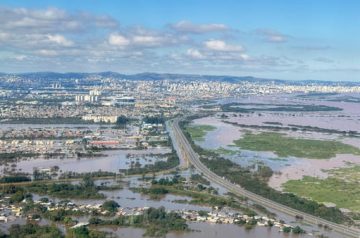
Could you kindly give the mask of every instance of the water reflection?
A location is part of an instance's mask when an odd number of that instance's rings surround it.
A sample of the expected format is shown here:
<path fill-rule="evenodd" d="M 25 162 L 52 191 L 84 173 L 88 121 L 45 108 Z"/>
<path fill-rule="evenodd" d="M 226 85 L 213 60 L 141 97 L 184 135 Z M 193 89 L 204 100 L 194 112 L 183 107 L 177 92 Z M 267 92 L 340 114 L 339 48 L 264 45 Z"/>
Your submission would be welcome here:
<path fill-rule="evenodd" d="M 151 164 L 161 160 L 164 161 L 168 158 L 159 155 L 171 152 L 169 148 L 150 148 L 152 149 L 140 150 L 116 150 L 102 151 L 103 156 L 96 157 L 70 158 L 52 158 L 48 159 L 42 158 L 35 158 L 19 160 L 16 164 L 17 170 L 31 174 L 34 168 L 49 168 L 55 166 L 59 166 L 59 170 L 63 172 L 71 171 L 74 172 L 94 172 L 99 170 L 113 172 L 119 172 L 119 169 L 125 169 L 130 168 L 131 164 L 138 162 L 142 165 Z M 136 156 L 128 157 L 129 154 Z M 5 166 L 0 166 L 1 170 Z"/>

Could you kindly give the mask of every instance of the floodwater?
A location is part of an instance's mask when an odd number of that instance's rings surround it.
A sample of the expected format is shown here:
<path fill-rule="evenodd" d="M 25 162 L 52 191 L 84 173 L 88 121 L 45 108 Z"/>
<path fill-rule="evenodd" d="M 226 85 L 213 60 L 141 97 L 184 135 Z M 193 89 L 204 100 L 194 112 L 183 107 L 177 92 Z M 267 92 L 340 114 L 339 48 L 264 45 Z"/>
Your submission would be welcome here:
<path fill-rule="evenodd" d="M 101 170 L 111 172 L 119 172 L 119 169 L 125 169 L 130 168 L 131 164 L 138 162 L 142 165 L 148 164 L 152 164 L 158 161 L 167 159 L 163 154 L 172 152 L 169 148 L 152 148 L 144 150 L 116 150 L 100 151 L 104 156 L 95 157 L 71 158 L 54 158 L 46 159 L 42 158 L 26 159 L 19 160 L 16 164 L 17 165 L 16 170 L 32 174 L 34 168 L 49 168 L 55 166 L 59 166 L 59 171 L 65 172 L 69 171 L 78 172 L 93 172 Z M 0 166 L 1 171 L 5 166 Z M 126 156 L 130 153 L 130 157 Z"/>
<path fill-rule="evenodd" d="M 169 210 L 193 210 L 197 211 L 202 210 L 211 211 L 211 207 L 205 206 L 196 205 L 181 203 L 177 203 L 176 200 L 186 200 L 190 201 L 191 197 L 168 194 L 158 200 L 149 199 L 150 197 L 133 191 L 128 187 L 146 187 L 150 184 L 139 180 L 135 178 L 130 178 L 123 182 L 129 182 L 129 185 L 124 186 L 123 189 L 119 189 L 108 191 L 101 191 L 107 198 L 115 201 L 123 207 L 128 209 L 142 207 L 153 207 L 158 208 L 162 206 Z M 88 204 L 92 205 L 101 204 L 104 202 L 104 199 L 67 199 L 79 205 L 83 205 Z M 54 202 L 58 202 L 65 199 L 61 199 L 49 196 L 44 196 L 33 194 L 33 199 L 38 200 L 42 197 L 47 197 L 54 201 Z M 97 185 L 102 182 L 114 184 L 116 182 L 112 180 L 104 180 L 102 181 L 96 181 Z"/>
<path fill-rule="evenodd" d="M 319 128 L 339 130 L 346 131 L 356 131 L 360 132 L 360 121 L 358 117 L 339 117 L 339 113 L 332 115 L 320 113 L 288 113 L 260 112 L 262 113 L 245 114 L 241 117 L 231 117 L 231 119 L 225 121 L 235 122 L 240 124 L 253 125 L 266 125 L 265 121 L 266 122 L 273 122 L 280 123 L 284 126 L 294 125 L 305 126 L 319 127 Z M 360 108 L 353 110 L 360 110 Z"/>
<path fill-rule="evenodd" d="M 349 130 L 360 132 L 360 103 L 354 103 L 317 101 L 294 98 L 287 95 L 281 95 L 279 96 L 270 96 L 254 97 L 235 99 L 228 99 L 220 101 L 220 103 L 238 102 L 247 103 L 267 103 L 282 104 L 287 103 L 318 104 L 343 108 L 343 111 L 309 112 L 268 112 L 246 113 L 242 114 L 238 113 L 225 113 L 229 118 L 221 119 L 218 115 L 194 120 L 193 123 L 200 125 L 211 125 L 216 127 L 216 129 L 207 133 L 203 141 L 194 142 L 203 148 L 210 149 L 224 148 L 237 152 L 221 156 L 229 159 L 234 162 L 243 166 L 248 166 L 262 164 L 266 165 L 276 172 L 269 180 L 269 185 L 276 189 L 281 190 L 281 185 L 287 181 L 293 179 L 300 179 L 304 176 L 310 176 L 322 178 L 326 178 L 327 174 L 325 170 L 348 166 L 349 163 L 356 164 L 360 164 L 360 155 L 342 154 L 330 159 L 313 159 L 289 157 L 280 157 L 271 152 L 263 152 L 243 150 L 233 146 L 233 141 L 242 137 L 245 131 L 250 131 L 257 133 L 267 130 L 261 129 L 242 128 L 229 124 L 222 122 L 224 121 L 235 122 L 239 124 L 263 126 L 270 126 L 265 122 L 282 123 L 274 126 L 287 126 L 290 124 L 304 126 L 309 126 L 329 129 L 350 131 Z M 360 148 L 360 138 L 348 137 L 338 134 L 303 131 L 280 131 L 290 136 L 301 138 L 328 140 L 336 140 Z"/>
<path fill-rule="evenodd" d="M 312 159 L 313 160 L 305 159 L 300 159 L 301 161 L 291 166 L 283 167 L 279 172 L 281 173 L 274 174 L 269 180 L 268 184 L 272 187 L 278 190 L 282 189 L 281 185 L 289 180 L 295 180 L 302 179 L 303 176 L 308 176 L 321 178 L 323 179 L 328 177 L 326 170 L 336 169 L 334 168 L 348 167 L 349 163 L 354 164 L 360 164 L 360 156 L 357 156 L 345 154 L 342 154 L 328 160 Z"/>
<path fill-rule="evenodd" d="M 210 149 L 214 149 L 222 147 L 225 147 L 231 144 L 233 144 L 233 141 L 240 138 L 243 134 L 240 129 L 235 127 L 232 125 L 221 122 L 221 120 L 217 118 L 211 117 L 206 117 L 204 118 L 196 119 L 192 122 L 196 125 L 210 125 L 216 127 L 216 129 L 208 132 L 207 133 L 204 139 L 204 141 L 196 141 L 196 143 L 204 148 Z"/>
<path fill-rule="evenodd" d="M 128 186 L 148 186 L 148 183 L 140 180 L 136 176 L 126 178 L 122 183 L 125 188 L 111 191 L 101 191 L 110 199 L 115 200 L 125 211 L 129 211 L 133 208 L 144 207 L 164 207 L 168 210 L 201 210 L 210 211 L 213 209 L 208 206 L 193 205 L 177 203 L 176 200 L 191 200 L 191 197 L 173 195 L 169 194 L 165 196 L 160 200 L 152 200 L 147 196 L 131 191 Z M 215 237 L 251 237 L 258 238 L 266 237 L 270 238 L 275 237 L 310 237 L 310 235 L 304 235 L 298 236 L 280 233 L 277 227 L 270 228 L 257 226 L 251 230 L 247 230 L 243 227 L 232 224 L 213 224 L 207 223 L 189 222 L 189 227 L 193 232 L 170 233 L 165 237 L 170 238 L 192 238 Z M 142 237 L 144 230 L 136 228 L 105 227 L 99 229 L 115 233 L 119 237 Z M 294 217 L 288 216 L 277 212 L 277 217 L 294 226 L 299 225 L 309 233 L 319 232 L 318 228 L 297 222 Z M 0 230 L 6 230 L 13 224 L 25 224 L 26 220 L 21 218 L 11 222 L 5 223 L 0 223 Z M 85 200 L 71 199 L 69 200 L 79 205 L 84 204 L 102 204 L 105 200 Z M 324 234 L 330 238 L 338 238 L 342 236 L 332 231 L 326 231 L 321 228 L 320 232 Z M 98 184 L 104 182 L 112 184 L 116 184 L 115 180 L 104 180 L 95 182 Z M 86 216 L 76 218 L 77 220 L 85 222 L 90 218 Z M 39 200 L 42 196 L 34 194 L 32 199 Z M 47 220 L 42 220 L 40 224 L 49 224 Z M 50 197 L 48 197 L 55 202 L 62 200 Z M 231 209 L 225 209 L 229 212 L 236 212 Z M 60 227 L 63 231 L 65 227 Z"/>
<path fill-rule="evenodd" d="M 259 238 L 269 238 L 288 237 L 292 237 L 285 235 L 281 234 L 276 228 L 272 229 L 261 227 L 257 227 L 253 229 L 248 231 L 243 228 L 236 225 L 230 224 L 218 224 L 198 223 L 189 223 L 189 228 L 195 231 L 190 232 L 173 232 L 166 235 L 166 238 L 223 238 L 223 237 L 230 238 L 246 237 Z M 123 228 L 115 229 L 108 228 L 103 230 L 107 231 L 111 231 L 119 237 L 126 237 L 139 238 L 143 237 L 144 231 L 143 229 Z M 309 237 L 304 235 L 303 237 Z"/>
<path fill-rule="evenodd" d="M 309 234 L 301 235 L 286 234 L 279 232 L 279 228 L 275 227 L 271 228 L 257 226 L 250 230 L 247 230 L 243 227 L 232 224 L 216 224 L 193 222 L 188 222 L 189 228 L 193 231 L 185 232 L 172 232 L 166 235 L 166 238 L 224 238 L 222 237 L 231 238 L 247 237 L 256 238 L 302 238 L 315 237 Z M 110 232 L 121 238 L 142 238 L 145 230 L 140 228 L 131 228 L 133 227 L 124 228 L 112 226 L 113 227 L 101 227 L 99 230 Z M 0 231 L 6 232 L 12 224 L 19 224 L 23 225 L 27 222 L 25 218 L 16 219 L 18 220 L 13 220 L 6 223 L 0 223 Z M 343 236 L 335 232 L 331 232 L 322 230 L 320 232 L 330 238 L 342 238 Z M 52 223 L 43 218 L 39 223 L 41 225 L 49 225 Z M 78 217 L 77 219 L 83 222 L 87 221 L 88 217 Z M 66 229 L 63 225 L 57 224 L 57 227 L 64 232 Z"/>
<path fill-rule="evenodd" d="M 171 152 L 171 149 L 167 147 L 157 147 L 148 149 L 138 150 L 127 149 L 125 150 L 108 150 L 100 151 L 97 156 L 76 158 L 76 157 L 70 154 L 69 156 L 55 156 L 51 158 L 44 158 L 42 155 L 35 158 L 24 158 L 20 159 L 15 163 L 16 165 L 15 170 L 20 172 L 33 173 L 33 168 L 50 168 L 58 165 L 60 172 L 66 172 L 70 171 L 75 172 L 93 172 L 101 170 L 111 172 L 119 172 L 119 169 L 127 169 L 140 163 L 141 167 L 148 164 L 153 164 L 157 161 L 165 161 L 167 158 L 163 155 Z M 126 133 L 123 131 L 113 130 L 111 125 L 85 124 L 0 124 L 0 130 L 7 131 L 14 130 L 19 131 L 28 129 L 30 130 L 41 130 L 46 128 L 50 130 L 75 129 L 81 131 L 91 130 L 93 136 L 100 136 L 106 138 L 116 138 Z M 14 170 L 10 162 L 9 164 L 0 166 L 0 171 L 4 173 L 4 168 L 8 171 Z M 131 130 L 136 130 L 135 126 L 128 129 Z"/>
<path fill-rule="evenodd" d="M 193 222 L 188 222 L 189 228 L 193 231 L 187 232 L 172 232 L 166 235 L 166 238 L 232 238 L 240 238 L 244 237 L 259 238 L 302 238 L 315 237 L 311 234 L 296 235 L 292 234 L 285 234 L 279 231 L 279 228 L 275 227 L 270 228 L 266 227 L 261 227 L 257 226 L 250 230 L 247 230 L 243 227 L 237 225 L 231 224 L 216 224 Z M 101 230 L 114 233 L 118 237 L 123 238 L 127 237 L 136 238 L 142 238 L 145 231 L 144 229 L 136 228 L 126 228 L 108 227 L 106 228 L 101 228 Z M 345 238 L 342 235 L 334 232 L 328 232 L 322 230 L 321 233 L 315 233 L 318 234 L 324 234 L 330 238 Z"/>

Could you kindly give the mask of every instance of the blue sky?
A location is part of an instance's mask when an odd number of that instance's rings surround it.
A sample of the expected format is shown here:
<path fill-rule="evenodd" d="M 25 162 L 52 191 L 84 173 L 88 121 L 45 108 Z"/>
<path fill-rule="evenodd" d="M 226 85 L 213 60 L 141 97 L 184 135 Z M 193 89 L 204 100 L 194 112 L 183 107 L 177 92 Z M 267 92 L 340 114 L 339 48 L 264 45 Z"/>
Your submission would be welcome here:
<path fill-rule="evenodd" d="M 8 1 L 0 1 L 0 61 L 0 71 L 7 72 L 51 71 L 67 72 L 72 71 L 114 71 L 124 73 L 153 72 L 237 75 L 249 75 L 269 78 L 360 81 L 360 13 L 360 2 L 355 0 L 334 0 L 254 1 L 228 0 L 216 1 L 194 0 L 144 0 L 98 1 L 94 0 L 56 1 L 28 0 Z"/>

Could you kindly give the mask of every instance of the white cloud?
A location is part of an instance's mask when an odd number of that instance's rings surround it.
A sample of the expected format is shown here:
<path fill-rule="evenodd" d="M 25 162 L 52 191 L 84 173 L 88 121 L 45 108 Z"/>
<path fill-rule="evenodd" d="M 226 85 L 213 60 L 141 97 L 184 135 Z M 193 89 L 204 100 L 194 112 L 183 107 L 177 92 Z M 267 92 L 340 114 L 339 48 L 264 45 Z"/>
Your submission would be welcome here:
<path fill-rule="evenodd" d="M 204 44 L 207 49 L 217 51 L 243 51 L 243 47 L 242 46 L 234 45 L 230 45 L 225 42 L 226 41 L 218 40 L 207 40 L 209 41 L 205 41 Z"/>
<path fill-rule="evenodd" d="M 53 8 L 35 10 L 34 8 L 0 8 L 0 49 L 8 55 L 9 60 L 0 61 L 0 67 L 6 71 L 12 68 L 22 71 L 26 69 L 36 71 L 58 69 L 67 71 L 72 70 L 113 70 L 128 69 L 140 71 L 155 69 L 167 71 L 172 69 L 177 70 L 181 64 L 194 68 L 209 67 L 235 67 L 247 65 L 260 68 L 264 66 L 287 67 L 283 62 L 277 59 L 263 58 L 246 51 L 236 40 L 239 32 L 231 29 L 223 24 L 197 24 L 187 21 L 181 21 L 172 25 L 167 25 L 163 28 L 151 29 L 140 26 L 120 26 L 118 21 L 108 16 L 101 16 L 83 12 L 75 12 Z M 259 33 L 267 42 L 283 42 L 288 36 L 272 31 L 263 31 Z M 83 64 L 88 61 L 92 64 Z M 4 58 L 3 54 L 0 58 Z"/>
<path fill-rule="evenodd" d="M 164 38 L 160 37 L 160 36 L 142 35 L 137 35 L 133 37 L 133 42 L 136 44 L 143 45 L 147 45 L 151 46 L 151 45 L 155 46 L 156 45 L 160 45 L 164 42 Z"/>
<path fill-rule="evenodd" d="M 15 59 L 19 61 L 22 61 L 26 59 L 28 57 L 25 55 L 18 55 L 14 56 Z"/>
<path fill-rule="evenodd" d="M 47 35 L 48 40 L 51 42 L 53 42 L 59 45 L 64 46 L 72 46 L 73 44 L 73 42 L 67 39 L 64 36 L 57 34 L 53 35 Z"/>
<path fill-rule="evenodd" d="M 130 40 L 128 39 L 124 36 L 117 33 L 114 33 L 110 34 L 108 41 L 110 45 L 121 47 L 125 47 L 129 45 L 130 44 Z"/>
<path fill-rule="evenodd" d="M 38 19 L 55 20 L 63 19 L 67 17 L 67 15 L 65 11 L 61 9 L 55 8 L 50 8 L 43 10 L 32 10 L 21 8 L 23 9 L 18 9 L 18 13 L 30 16 L 30 17 Z"/>
<path fill-rule="evenodd" d="M 231 45 L 227 45 L 224 41 L 213 41 L 209 42 L 208 40 L 202 49 L 197 49 L 191 48 L 187 50 L 185 56 L 192 59 L 197 60 L 205 60 L 213 62 L 217 62 L 221 61 L 225 62 L 243 62 L 251 60 L 250 56 L 243 52 L 243 48 L 238 46 Z"/>
<path fill-rule="evenodd" d="M 196 34 L 212 32 L 224 32 L 230 30 L 228 29 L 230 28 L 223 24 L 219 24 L 215 23 L 211 24 L 195 24 L 191 22 L 187 21 L 181 21 L 177 23 L 172 25 L 171 24 L 171 28 L 175 30 L 180 32 L 191 33 L 196 33 Z"/>
<path fill-rule="evenodd" d="M 186 41 L 188 38 L 178 37 L 174 35 L 159 31 L 153 31 L 142 29 L 135 28 L 137 29 L 128 29 L 125 34 L 115 33 L 111 33 L 108 38 L 108 43 L 113 46 L 116 46 L 124 48 L 126 46 L 133 49 L 143 48 L 164 47 L 178 45 Z"/>
<path fill-rule="evenodd" d="M 190 57 L 190 58 L 197 59 L 204 59 L 205 57 L 199 50 L 195 49 L 191 49 L 193 48 L 189 49 L 188 49 L 186 53 L 186 55 Z"/>
<path fill-rule="evenodd" d="M 57 56 L 58 54 L 58 52 L 54 50 L 43 49 L 38 51 L 37 50 L 37 54 L 44 56 Z"/>
<path fill-rule="evenodd" d="M 280 35 L 272 35 L 270 36 L 269 36 L 268 40 L 272 42 L 282 42 L 286 41 L 286 38 L 284 36 Z"/>
<path fill-rule="evenodd" d="M 250 58 L 250 56 L 246 54 L 240 54 L 240 57 L 244 60 L 249 60 Z"/>
<path fill-rule="evenodd" d="M 112 29 L 118 27 L 118 22 L 110 17 L 106 16 L 96 15 L 80 12 L 73 13 L 64 11 L 64 10 L 56 8 L 38 9 L 37 10 L 24 8 L 8 8 L 0 7 L 0 23 L 1 21 L 0 29 L 10 30 L 11 32 L 45 33 L 71 32 L 88 31 L 92 31 L 98 28 L 107 29 Z"/>
<path fill-rule="evenodd" d="M 286 35 L 276 31 L 268 29 L 259 29 L 258 28 L 257 33 L 261 35 L 265 41 L 275 43 L 282 43 L 287 41 L 289 37 L 289 36 Z"/>
<path fill-rule="evenodd" d="M 4 41 L 9 39 L 10 38 L 10 34 L 5 32 L 0 32 L 0 41 Z"/>

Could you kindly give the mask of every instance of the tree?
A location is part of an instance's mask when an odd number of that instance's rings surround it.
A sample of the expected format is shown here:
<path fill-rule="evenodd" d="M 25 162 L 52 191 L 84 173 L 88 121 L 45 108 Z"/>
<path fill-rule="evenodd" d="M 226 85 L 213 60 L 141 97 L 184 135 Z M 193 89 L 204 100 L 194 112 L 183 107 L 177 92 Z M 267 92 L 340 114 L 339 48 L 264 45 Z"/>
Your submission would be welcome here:
<path fill-rule="evenodd" d="M 65 217 L 63 221 L 64 221 L 65 224 L 72 224 L 73 222 L 72 218 L 70 217 Z"/>
<path fill-rule="evenodd" d="M 100 218 L 96 217 L 92 217 L 89 219 L 89 223 L 92 225 L 99 225 L 103 222 L 102 221 Z"/>
<path fill-rule="evenodd" d="M 41 180 L 42 178 L 41 174 L 37 168 L 34 168 L 33 173 L 33 179 L 36 180 Z"/>
<path fill-rule="evenodd" d="M 249 220 L 248 223 L 248 224 L 253 225 L 253 226 L 257 224 L 257 220 L 256 220 L 253 218 Z"/>
<path fill-rule="evenodd" d="M 130 120 L 126 117 L 122 115 L 118 117 L 116 123 L 116 125 L 119 127 L 123 127 L 124 129 L 126 125 L 129 121 Z"/>
<path fill-rule="evenodd" d="M 8 238 L 8 236 L 4 233 L 2 233 L 4 232 L 0 230 L 0 238 Z"/>
<path fill-rule="evenodd" d="M 38 237 L 45 237 L 58 238 L 62 238 L 64 237 L 60 230 L 55 226 L 51 226 L 45 225 L 46 226 L 41 226 L 37 224 L 27 223 L 29 224 L 22 225 L 16 224 L 12 225 L 9 229 L 9 237 L 13 238 L 17 238 Z"/>
<path fill-rule="evenodd" d="M 198 211 L 199 216 L 206 217 L 208 216 L 208 212 L 203 210 L 199 210 L 201 211 Z"/>
<path fill-rule="evenodd" d="M 301 228 L 302 227 L 296 226 L 297 227 L 293 228 L 292 232 L 295 234 L 304 234 L 305 232 L 306 231 Z"/>
<path fill-rule="evenodd" d="M 39 199 L 40 201 L 44 203 L 48 203 L 49 202 L 49 198 L 45 197 L 43 197 Z"/>
<path fill-rule="evenodd" d="M 112 212 L 112 213 L 117 211 L 117 209 L 121 206 L 118 203 L 112 200 L 107 200 L 109 201 L 105 201 L 102 205 L 102 208 L 107 211 Z"/>
<path fill-rule="evenodd" d="M 83 186 L 86 188 L 90 188 L 95 186 L 94 183 L 94 182 L 91 176 L 87 175 L 86 174 L 83 178 L 82 185 Z"/>
<path fill-rule="evenodd" d="M 25 191 L 20 191 L 22 190 L 18 191 L 10 197 L 10 203 L 18 203 L 24 200 L 25 199 L 24 192 Z"/>
<path fill-rule="evenodd" d="M 284 233 L 290 233 L 292 229 L 290 228 L 292 227 L 284 227 L 283 230 Z"/>
<path fill-rule="evenodd" d="M 87 238 L 91 237 L 89 235 L 89 231 L 87 227 L 86 226 L 82 226 L 77 228 L 71 229 L 70 229 L 66 237 L 67 238 Z"/>
<path fill-rule="evenodd" d="M 6 176 L 0 179 L 0 182 L 5 183 L 10 183 L 23 182 L 27 182 L 32 180 L 29 177 L 18 175 L 14 176 Z"/>
<path fill-rule="evenodd" d="M 259 166 L 258 172 L 259 176 L 260 176 L 265 179 L 266 179 L 270 178 L 273 174 L 273 172 L 271 168 L 267 166 Z"/>
<path fill-rule="evenodd" d="M 161 116 L 155 116 L 149 117 L 151 116 L 147 116 L 142 120 L 146 123 L 151 124 L 161 124 L 165 123 L 165 118 Z"/>

